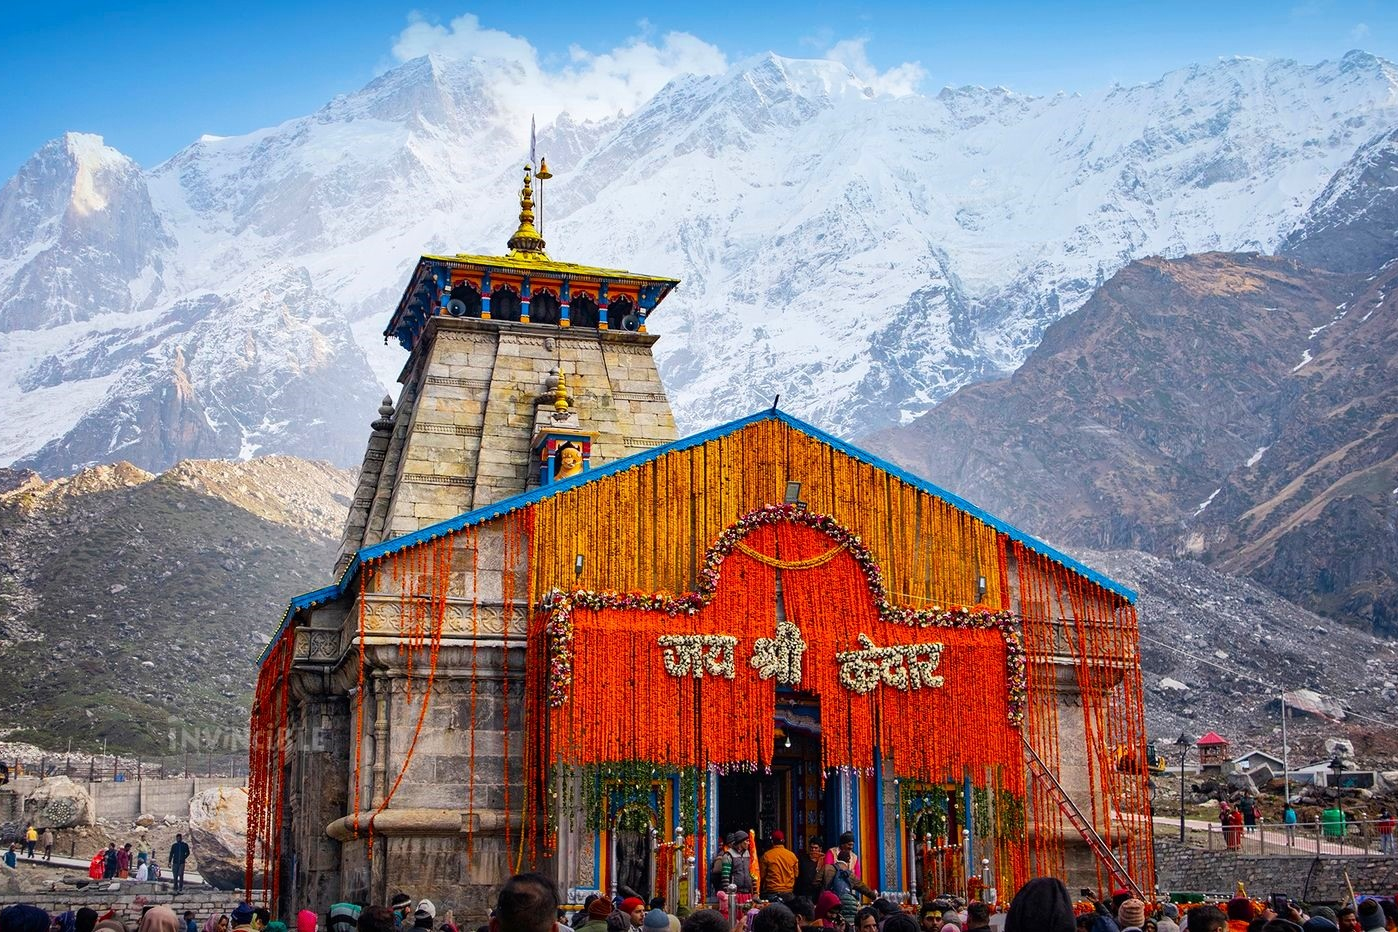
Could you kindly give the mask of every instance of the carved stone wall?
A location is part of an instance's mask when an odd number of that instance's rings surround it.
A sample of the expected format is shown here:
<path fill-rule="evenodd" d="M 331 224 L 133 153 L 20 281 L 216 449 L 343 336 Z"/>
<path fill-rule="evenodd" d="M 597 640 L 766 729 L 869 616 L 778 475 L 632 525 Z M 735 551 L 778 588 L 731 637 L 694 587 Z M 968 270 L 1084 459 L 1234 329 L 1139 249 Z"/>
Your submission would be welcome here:
<path fill-rule="evenodd" d="M 524 491 L 533 465 L 530 448 L 535 408 L 553 368 L 563 368 L 584 430 L 595 435 L 590 465 L 597 466 L 676 438 L 674 421 L 650 349 L 657 337 L 639 333 L 547 328 L 527 324 L 434 317 L 406 370 L 404 395 L 416 400 L 395 416 L 395 441 L 402 432 L 401 456 L 389 445 L 378 489 L 391 488 L 391 500 L 380 536 L 366 536 L 366 541 L 396 537 Z"/>

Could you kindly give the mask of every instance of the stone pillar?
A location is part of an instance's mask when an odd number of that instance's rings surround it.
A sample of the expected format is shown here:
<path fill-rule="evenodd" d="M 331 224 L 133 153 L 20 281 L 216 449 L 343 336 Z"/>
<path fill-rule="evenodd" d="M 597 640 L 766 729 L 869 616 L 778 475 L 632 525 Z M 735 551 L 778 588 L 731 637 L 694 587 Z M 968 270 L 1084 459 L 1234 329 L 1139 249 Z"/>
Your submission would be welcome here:
<path fill-rule="evenodd" d="M 392 397 L 386 395 L 378 411 L 379 417 L 371 424 L 371 434 L 360 471 L 359 478 L 346 522 L 340 550 L 332 576 L 338 579 L 358 549 L 364 545 L 372 507 L 392 435 L 393 421 Z"/>

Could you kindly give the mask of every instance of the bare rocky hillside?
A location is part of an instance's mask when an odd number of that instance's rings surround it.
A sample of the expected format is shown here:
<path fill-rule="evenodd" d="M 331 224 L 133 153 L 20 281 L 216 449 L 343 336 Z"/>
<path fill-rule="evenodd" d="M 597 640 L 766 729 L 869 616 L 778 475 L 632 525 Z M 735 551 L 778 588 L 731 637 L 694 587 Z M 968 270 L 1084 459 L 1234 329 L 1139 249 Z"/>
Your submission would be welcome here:
<path fill-rule="evenodd" d="M 8 685 L 1 725 L 13 739 L 55 749 L 100 747 L 104 737 L 112 751 L 157 755 L 173 752 L 172 744 L 202 730 L 236 753 L 255 673 L 255 661 L 290 596 L 323 584 L 335 554 L 354 475 L 326 464 L 287 457 L 272 457 L 244 462 L 186 461 L 157 476 L 125 463 L 87 468 L 71 477 L 47 482 L 32 473 L 0 469 L 0 677 Z"/>

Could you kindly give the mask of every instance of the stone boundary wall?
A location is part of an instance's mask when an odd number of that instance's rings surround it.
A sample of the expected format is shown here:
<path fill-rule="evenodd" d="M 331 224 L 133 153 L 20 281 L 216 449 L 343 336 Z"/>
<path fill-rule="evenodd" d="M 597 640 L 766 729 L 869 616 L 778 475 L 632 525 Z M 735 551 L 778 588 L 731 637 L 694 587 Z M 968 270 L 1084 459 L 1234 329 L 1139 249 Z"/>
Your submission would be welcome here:
<path fill-rule="evenodd" d="M 161 884 L 155 890 L 149 885 L 139 890 L 128 887 L 116 892 L 93 886 L 82 889 L 71 888 L 42 892 L 4 895 L 0 900 L 3 905 L 20 902 L 32 904 L 56 915 L 65 911 L 89 907 L 103 915 L 109 910 L 115 910 L 120 918 L 133 930 L 138 923 L 143 907 L 150 905 L 165 905 L 171 907 L 181 918 L 185 910 L 193 910 L 198 924 L 202 929 L 205 920 L 216 913 L 230 914 L 242 899 L 242 893 L 212 890 L 205 888 L 189 889 L 174 895 L 169 885 Z"/>
<path fill-rule="evenodd" d="M 159 778 L 119 781 L 100 781 L 74 780 L 74 785 L 86 791 L 92 799 L 94 818 L 116 821 L 133 821 L 141 815 L 150 815 L 157 819 L 169 818 L 184 820 L 189 817 L 189 803 L 194 796 L 210 788 L 238 788 L 246 785 L 244 778 L 218 777 L 182 777 L 178 778 Z M 0 791 L 0 821 L 16 821 L 25 819 L 25 803 L 41 783 L 37 778 L 21 777 Z"/>
<path fill-rule="evenodd" d="M 1273 893 L 1284 893 L 1295 898 L 1317 903 L 1348 900 L 1350 883 L 1357 894 L 1374 893 L 1389 895 L 1398 887 L 1398 857 L 1311 855 L 1248 856 L 1191 847 L 1156 835 L 1155 850 L 1158 888 L 1164 891 L 1188 891 L 1231 894 L 1237 882 L 1242 881 L 1250 895 L 1263 898 Z"/>
<path fill-rule="evenodd" d="M 240 778 L 219 778 L 192 777 L 188 778 L 147 779 L 119 782 L 77 782 L 93 796 L 95 817 L 113 820 L 133 820 L 139 816 L 148 814 L 158 819 L 168 817 L 187 820 L 189 814 L 189 802 L 197 794 L 211 788 L 220 787 L 232 788 L 244 786 L 246 781 Z"/>

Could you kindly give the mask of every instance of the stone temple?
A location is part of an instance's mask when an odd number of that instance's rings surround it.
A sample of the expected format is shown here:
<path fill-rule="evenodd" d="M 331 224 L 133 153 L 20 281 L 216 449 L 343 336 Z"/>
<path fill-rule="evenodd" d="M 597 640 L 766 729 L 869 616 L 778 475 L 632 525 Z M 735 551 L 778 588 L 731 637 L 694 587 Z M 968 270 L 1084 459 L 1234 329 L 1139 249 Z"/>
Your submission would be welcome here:
<path fill-rule="evenodd" d="M 913 899 L 942 892 L 1009 897 L 1030 875 L 1057 874 L 1076 887 L 1154 886 L 1135 594 L 960 498 L 773 408 L 679 440 L 645 326 L 677 280 L 551 260 L 534 224 L 531 169 L 525 169 L 519 224 L 505 256 L 422 256 L 386 328 L 407 352 L 398 400 L 386 399 L 372 425 L 332 584 L 293 599 L 262 659 L 252 717 L 247 887 L 282 912 L 344 900 L 385 903 L 399 889 L 474 918 L 509 873 L 532 868 L 552 874 L 569 900 L 624 890 L 690 904 L 711 898 L 705 865 L 732 830 L 826 845 L 852 830 L 869 886 Z"/>

